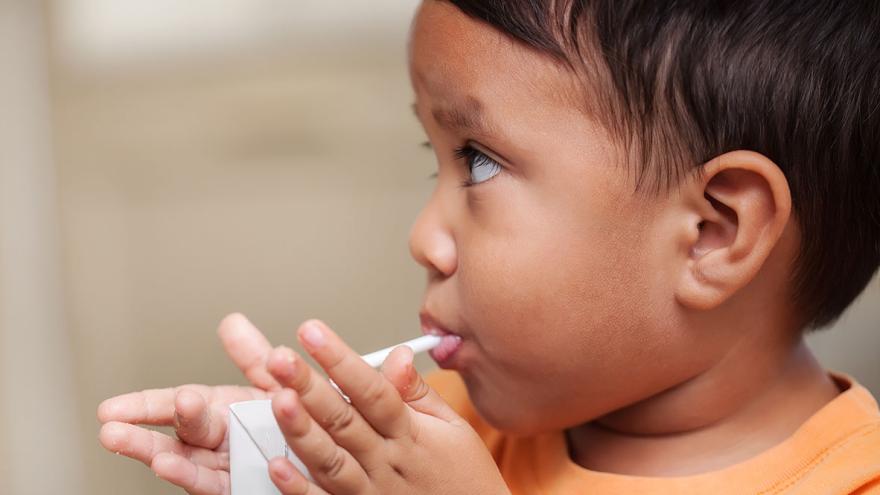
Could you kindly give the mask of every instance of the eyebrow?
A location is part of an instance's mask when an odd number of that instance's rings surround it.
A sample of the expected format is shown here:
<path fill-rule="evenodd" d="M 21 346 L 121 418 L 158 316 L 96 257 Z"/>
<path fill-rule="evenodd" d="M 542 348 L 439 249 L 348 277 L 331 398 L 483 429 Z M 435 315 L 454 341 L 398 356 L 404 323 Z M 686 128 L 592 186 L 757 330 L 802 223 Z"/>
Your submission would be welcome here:
<path fill-rule="evenodd" d="M 435 121 L 441 126 L 447 129 L 454 130 L 462 130 L 481 135 L 488 134 L 491 127 L 486 120 L 482 103 L 472 96 L 468 96 L 463 99 L 446 105 L 431 108 L 431 114 Z M 420 118 L 416 104 L 412 103 L 412 109 L 417 118 Z"/>

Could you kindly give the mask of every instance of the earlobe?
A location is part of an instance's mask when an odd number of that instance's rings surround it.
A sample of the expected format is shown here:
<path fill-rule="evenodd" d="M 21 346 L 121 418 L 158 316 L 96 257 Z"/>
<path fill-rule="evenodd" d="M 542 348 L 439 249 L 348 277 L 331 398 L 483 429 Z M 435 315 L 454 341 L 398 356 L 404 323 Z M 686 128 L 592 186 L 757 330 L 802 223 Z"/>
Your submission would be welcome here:
<path fill-rule="evenodd" d="M 683 196 L 688 213 L 687 252 L 682 253 L 683 266 L 676 294 L 677 300 L 684 306 L 699 310 L 709 310 L 722 304 L 755 277 L 778 242 L 789 220 L 791 207 L 790 191 L 785 176 L 776 164 L 764 156 L 750 151 L 733 151 L 719 156 L 704 165 L 702 171 L 683 186 Z"/>

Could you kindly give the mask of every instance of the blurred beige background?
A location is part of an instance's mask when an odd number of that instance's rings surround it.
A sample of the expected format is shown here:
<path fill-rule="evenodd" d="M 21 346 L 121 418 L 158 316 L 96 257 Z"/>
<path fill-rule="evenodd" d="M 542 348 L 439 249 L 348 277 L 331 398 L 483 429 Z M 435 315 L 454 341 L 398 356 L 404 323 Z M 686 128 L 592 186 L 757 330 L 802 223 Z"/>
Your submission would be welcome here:
<path fill-rule="evenodd" d="M 243 382 L 221 351 L 214 332 L 221 317 L 242 310 L 276 343 L 293 343 L 292 330 L 305 318 L 318 316 L 332 324 L 357 350 L 366 351 L 416 335 L 424 273 L 409 257 L 406 243 L 409 226 L 432 187 L 433 155 L 419 146 L 424 137 L 410 111 L 411 93 L 405 67 L 406 34 L 416 1 L 150 0 L 0 0 L 0 350 L 2 354 L 0 411 L 0 494 L 137 494 L 178 493 L 135 462 L 103 452 L 96 440 L 95 406 L 104 398 L 132 390 L 191 382 L 212 383 Z M 880 395 L 880 283 L 876 280 L 834 329 L 811 337 L 812 344 L 829 368 L 850 372 Z"/>

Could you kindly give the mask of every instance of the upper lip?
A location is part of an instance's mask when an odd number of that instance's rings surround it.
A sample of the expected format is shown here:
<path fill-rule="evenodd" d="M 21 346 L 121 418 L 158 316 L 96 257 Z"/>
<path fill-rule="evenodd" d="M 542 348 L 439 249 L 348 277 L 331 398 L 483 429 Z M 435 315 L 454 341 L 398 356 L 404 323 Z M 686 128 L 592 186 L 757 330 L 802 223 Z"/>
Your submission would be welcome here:
<path fill-rule="evenodd" d="M 424 334 L 429 335 L 456 335 L 456 333 L 450 330 L 431 315 L 428 311 L 424 309 L 420 311 L 419 316 L 421 324 L 421 329 Z"/>

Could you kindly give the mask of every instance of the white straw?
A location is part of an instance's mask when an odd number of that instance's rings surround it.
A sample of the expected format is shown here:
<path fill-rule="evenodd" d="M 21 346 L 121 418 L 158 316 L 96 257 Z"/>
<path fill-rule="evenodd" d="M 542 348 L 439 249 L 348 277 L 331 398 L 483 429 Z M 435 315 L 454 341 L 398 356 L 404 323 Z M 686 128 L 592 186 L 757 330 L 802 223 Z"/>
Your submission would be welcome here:
<path fill-rule="evenodd" d="M 381 366 L 384 361 L 393 349 L 401 345 L 409 346 L 415 354 L 433 349 L 441 342 L 442 337 L 435 335 L 425 335 L 420 337 L 392 346 L 361 356 L 363 360 L 373 368 L 377 368 Z"/>
<path fill-rule="evenodd" d="M 423 335 L 423 336 L 389 347 L 361 356 L 362 359 L 373 368 L 378 368 L 397 346 L 405 345 L 412 349 L 414 354 L 431 350 L 437 346 L 443 338 L 438 335 Z M 342 397 L 346 402 L 351 403 L 351 399 L 343 393 L 341 388 L 331 378 L 330 383 Z"/>

